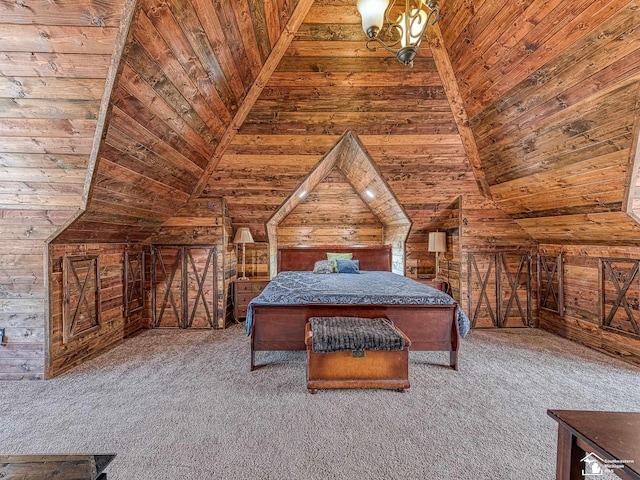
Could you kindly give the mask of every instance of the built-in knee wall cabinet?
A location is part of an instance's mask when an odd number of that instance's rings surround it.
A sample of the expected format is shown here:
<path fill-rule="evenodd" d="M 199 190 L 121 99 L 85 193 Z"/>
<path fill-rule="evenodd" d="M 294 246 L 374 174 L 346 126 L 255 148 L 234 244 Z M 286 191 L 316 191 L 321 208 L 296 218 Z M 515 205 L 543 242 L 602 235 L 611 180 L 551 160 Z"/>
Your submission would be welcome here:
<path fill-rule="evenodd" d="M 234 246 L 231 242 L 232 228 L 225 199 L 220 197 L 201 197 L 190 202 L 168 220 L 147 240 L 151 245 L 151 284 L 150 289 L 151 327 L 160 328 L 223 328 L 233 320 L 230 305 L 231 284 L 236 275 L 237 265 Z"/>
<path fill-rule="evenodd" d="M 220 318 L 224 318 L 223 312 L 218 312 L 218 298 L 220 293 L 218 287 L 220 283 L 217 255 L 219 248 L 214 245 L 206 246 L 152 246 L 151 312 L 152 316 L 151 327 L 156 328 L 224 328 L 224 321 L 220 323 Z"/>
<path fill-rule="evenodd" d="M 48 266 L 49 270 L 49 297 L 46 336 L 43 340 L 48 343 L 44 374 L 49 377 L 58 375 L 112 347 L 123 339 L 148 326 L 149 322 L 148 302 L 144 291 L 148 288 L 146 259 L 149 254 L 148 246 L 111 243 L 89 244 L 55 244 L 49 246 Z"/>
<path fill-rule="evenodd" d="M 52 244 L 48 245 L 49 297 L 46 334 L 33 340 L 48 345 L 45 363 L 45 376 L 56 376 L 105 351 L 141 329 L 152 327 L 179 328 L 223 328 L 233 320 L 229 307 L 230 285 L 236 273 L 235 248 L 228 241 L 232 230 L 224 198 L 199 198 L 179 212 L 142 243 L 96 243 Z"/>

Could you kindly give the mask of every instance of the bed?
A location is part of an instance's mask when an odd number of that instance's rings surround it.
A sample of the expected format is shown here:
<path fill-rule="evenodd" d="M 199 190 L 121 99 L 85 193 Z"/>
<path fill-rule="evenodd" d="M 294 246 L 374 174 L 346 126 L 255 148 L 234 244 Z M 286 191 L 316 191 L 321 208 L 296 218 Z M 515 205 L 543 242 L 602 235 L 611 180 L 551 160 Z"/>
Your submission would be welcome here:
<path fill-rule="evenodd" d="M 283 247 L 278 250 L 278 273 L 258 297 L 254 298 L 249 304 L 246 323 L 246 333 L 250 336 L 251 354 L 251 370 L 255 369 L 255 351 L 286 351 L 305 350 L 305 325 L 310 317 L 348 316 L 368 318 L 385 317 L 393 321 L 411 340 L 411 351 L 449 351 L 449 365 L 458 370 L 459 339 L 466 334 L 469 328 L 469 320 L 450 296 L 421 283 L 391 272 L 391 248 L 387 246 L 345 247 Z M 359 260 L 361 274 L 312 274 L 316 260 L 326 259 L 326 252 L 353 253 L 353 260 Z M 390 283 L 394 283 L 396 291 L 391 289 Z"/>

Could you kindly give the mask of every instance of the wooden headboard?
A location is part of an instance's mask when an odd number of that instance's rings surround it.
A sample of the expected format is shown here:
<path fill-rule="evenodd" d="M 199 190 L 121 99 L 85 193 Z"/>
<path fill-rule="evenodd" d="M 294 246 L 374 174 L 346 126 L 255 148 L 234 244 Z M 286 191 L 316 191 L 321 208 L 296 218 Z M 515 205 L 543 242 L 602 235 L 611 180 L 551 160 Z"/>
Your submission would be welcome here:
<path fill-rule="evenodd" d="M 392 259 L 391 247 L 388 245 L 376 245 L 372 246 L 310 246 L 288 247 L 279 247 L 277 260 L 278 264 L 278 272 L 285 271 L 312 271 L 316 261 L 327 259 L 326 252 L 342 253 L 353 253 L 353 260 L 359 260 L 359 266 L 360 270 L 374 271 L 391 271 Z"/>

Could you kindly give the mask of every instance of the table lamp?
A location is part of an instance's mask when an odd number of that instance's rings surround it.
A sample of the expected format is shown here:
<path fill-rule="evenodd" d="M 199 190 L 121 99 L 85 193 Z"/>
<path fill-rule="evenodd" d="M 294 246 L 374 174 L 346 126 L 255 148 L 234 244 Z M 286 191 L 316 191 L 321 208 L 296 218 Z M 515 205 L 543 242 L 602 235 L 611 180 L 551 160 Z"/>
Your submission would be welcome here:
<path fill-rule="evenodd" d="M 249 228 L 245 227 L 240 227 L 236 232 L 233 242 L 235 244 L 242 244 L 242 277 L 239 277 L 238 280 L 248 280 L 245 274 L 245 243 L 255 243 L 250 232 Z"/>
<path fill-rule="evenodd" d="M 428 252 L 435 252 L 436 256 L 436 265 L 435 280 L 440 281 L 439 274 L 439 253 L 446 252 L 446 232 L 441 232 L 436 231 L 436 232 L 429 232 Z"/>

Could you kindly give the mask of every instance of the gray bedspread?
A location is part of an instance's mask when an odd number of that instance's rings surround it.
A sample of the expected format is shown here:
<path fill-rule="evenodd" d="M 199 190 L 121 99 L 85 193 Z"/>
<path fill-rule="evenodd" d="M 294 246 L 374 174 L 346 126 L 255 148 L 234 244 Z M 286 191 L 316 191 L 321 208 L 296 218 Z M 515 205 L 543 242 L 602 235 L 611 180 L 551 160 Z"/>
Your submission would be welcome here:
<path fill-rule="evenodd" d="M 252 305 L 283 305 L 332 303 L 337 304 L 390 304 L 394 305 L 409 304 L 452 304 L 456 301 L 450 296 L 438 290 L 406 277 L 390 272 L 374 271 L 362 271 L 358 274 L 315 274 L 311 272 L 284 271 L 276 275 L 259 296 L 249 302 L 246 320 L 246 334 L 250 335 L 253 318 Z M 465 337 L 470 327 L 469 317 L 458 307 L 458 323 L 460 335 Z"/>

